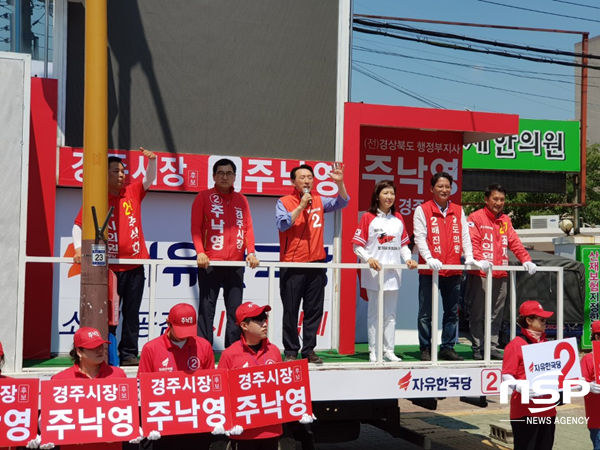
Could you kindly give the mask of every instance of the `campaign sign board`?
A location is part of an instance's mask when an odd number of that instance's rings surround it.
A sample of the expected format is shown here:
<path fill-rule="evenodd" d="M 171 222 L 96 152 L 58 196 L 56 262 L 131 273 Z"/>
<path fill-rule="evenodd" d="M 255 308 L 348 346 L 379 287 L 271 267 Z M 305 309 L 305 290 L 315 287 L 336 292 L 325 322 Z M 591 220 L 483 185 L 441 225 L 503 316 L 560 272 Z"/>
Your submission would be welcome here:
<path fill-rule="evenodd" d="M 34 439 L 37 434 L 38 402 L 39 390 L 39 379 L 34 379 L 1 378 L 0 381 L 0 447 L 25 446 L 29 440 Z"/>
<path fill-rule="evenodd" d="M 145 432 L 158 431 L 162 435 L 189 434 L 205 432 L 212 432 L 215 427 L 220 426 L 226 429 L 231 429 L 228 387 L 227 371 L 223 369 L 197 371 L 195 375 L 188 375 L 183 372 L 155 373 L 147 373 L 139 374 L 141 398 L 142 421 Z"/>
<path fill-rule="evenodd" d="M 94 380 L 54 380 L 42 381 L 41 390 L 41 429 L 42 443 L 52 443 L 64 445 L 71 444 L 129 441 L 140 436 L 138 407 L 137 380 L 125 378 L 111 378 Z"/>
<path fill-rule="evenodd" d="M 239 369 L 229 369 L 230 395 L 233 425 L 239 425 L 247 429 L 300 420 L 304 414 L 312 414 L 312 409 L 308 363 L 306 359 L 284 363 L 271 364 Z"/>
<path fill-rule="evenodd" d="M 558 384 L 558 390 L 562 389 L 564 380 L 579 379 L 582 377 L 576 338 L 566 339 L 533 344 L 523 346 L 522 348 L 526 377 L 531 387 L 534 382 L 540 380 L 549 381 L 556 381 Z M 551 388 L 550 382 L 546 388 Z"/>
<path fill-rule="evenodd" d="M 584 281 L 585 289 L 584 316 L 584 322 L 583 331 L 581 339 L 581 349 L 592 349 L 591 324 L 595 321 L 600 319 L 600 246 L 577 246 L 577 260 L 583 263 L 585 272 L 585 277 Z"/>

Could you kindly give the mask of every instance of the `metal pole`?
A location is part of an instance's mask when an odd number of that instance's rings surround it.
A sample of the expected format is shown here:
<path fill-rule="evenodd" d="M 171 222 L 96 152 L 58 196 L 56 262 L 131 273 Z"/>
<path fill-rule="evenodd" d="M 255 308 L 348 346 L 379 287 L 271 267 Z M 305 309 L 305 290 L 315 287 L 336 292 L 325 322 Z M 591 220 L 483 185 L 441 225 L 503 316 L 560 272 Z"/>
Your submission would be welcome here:
<path fill-rule="evenodd" d="M 516 303 L 516 296 L 517 298 L 516 289 L 516 272 L 510 270 L 509 274 L 510 278 L 510 337 L 512 341 L 516 336 L 516 320 L 517 316 Z"/>
<path fill-rule="evenodd" d="M 576 194 L 578 197 L 576 201 L 579 202 L 585 206 L 586 200 L 586 177 L 587 149 L 587 96 L 588 70 L 587 66 L 588 62 L 588 58 L 582 57 L 581 80 L 580 122 L 580 171 L 578 179 Z M 574 212 L 574 217 L 575 221 L 574 228 L 574 234 L 579 234 L 580 230 L 580 226 L 579 207 L 575 207 Z M 589 33 L 582 33 L 582 54 L 588 54 L 588 47 Z"/>
<path fill-rule="evenodd" d="M 154 339 L 155 335 L 154 329 L 155 327 L 156 297 L 156 293 L 157 271 L 158 267 L 157 263 L 151 263 L 149 266 L 149 309 L 148 332 L 148 340 Z"/>
<path fill-rule="evenodd" d="M 376 339 L 377 345 L 377 363 L 381 363 L 383 360 L 383 332 L 384 294 L 384 267 L 382 263 L 382 268 L 378 274 L 378 282 L 379 286 L 378 295 L 378 306 L 377 304 L 378 311 L 377 324 L 378 322 Z"/>
<path fill-rule="evenodd" d="M 268 302 L 269 306 L 273 309 L 274 305 L 273 306 L 275 295 L 275 273 L 276 267 L 267 267 L 268 273 Z M 268 332 L 268 339 L 272 342 L 274 339 L 274 328 L 269 323 Z"/>
<path fill-rule="evenodd" d="M 44 26 L 45 30 L 45 38 L 44 61 L 44 78 L 48 78 L 48 74 L 49 52 L 49 24 L 50 16 L 49 12 L 50 12 L 49 4 L 51 0 L 45 0 L 45 22 Z"/>
<path fill-rule="evenodd" d="M 564 268 L 560 267 L 557 274 L 557 340 L 563 339 L 564 335 Z"/>
<path fill-rule="evenodd" d="M 439 294 L 439 271 L 435 270 L 432 273 L 432 306 L 431 323 L 430 327 L 431 333 L 431 360 L 432 364 L 436 364 L 438 360 L 438 353 L 437 349 L 438 343 L 438 318 L 439 310 L 438 306 Z"/>
<path fill-rule="evenodd" d="M 491 308 L 492 298 L 492 284 L 493 280 L 492 273 L 494 273 L 490 270 L 487 275 L 485 281 L 486 285 L 485 294 L 484 330 L 484 359 L 486 363 L 489 363 L 491 355 L 491 346 L 490 348 L 491 340 L 491 314 L 492 306 Z"/>

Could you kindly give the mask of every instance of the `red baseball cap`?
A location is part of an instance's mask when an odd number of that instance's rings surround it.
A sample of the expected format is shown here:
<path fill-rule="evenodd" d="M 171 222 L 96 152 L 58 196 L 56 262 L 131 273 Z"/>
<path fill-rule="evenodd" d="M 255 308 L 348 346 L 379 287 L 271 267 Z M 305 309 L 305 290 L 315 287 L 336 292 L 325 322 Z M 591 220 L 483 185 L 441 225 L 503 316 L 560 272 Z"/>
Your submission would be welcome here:
<path fill-rule="evenodd" d="M 594 321 L 591 326 L 592 334 L 600 333 L 600 320 L 596 320 L 598 321 Z M 0 350 L 1 348 L 1 343 L 0 345 Z"/>
<path fill-rule="evenodd" d="M 521 305 L 519 309 L 519 314 L 522 316 L 536 316 L 544 318 L 550 318 L 554 313 L 549 311 L 545 311 L 540 303 L 536 301 L 532 300 L 528 300 Z"/>
<path fill-rule="evenodd" d="M 271 307 L 268 305 L 260 306 L 252 302 L 245 302 L 238 307 L 236 311 L 236 324 L 239 325 L 244 319 L 258 316 L 262 314 L 263 312 L 267 312 L 271 310 Z"/>
<path fill-rule="evenodd" d="M 168 316 L 168 320 L 176 336 L 181 339 L 190 337 L 197 336 L 197 315 L 196 311 L 192 305 L 185 303 L 179 303 L 171 308 Z"/>
<path fill-rule="evenodd" d="M 92 327 L 81 327 L 75 332 L 74 339 L 74 344 L 75 348 L 82 348 L 91 349 L 96 348 L 104 344 L 110 344 L 110 342 L 103 339 L 99 331 Z"/>

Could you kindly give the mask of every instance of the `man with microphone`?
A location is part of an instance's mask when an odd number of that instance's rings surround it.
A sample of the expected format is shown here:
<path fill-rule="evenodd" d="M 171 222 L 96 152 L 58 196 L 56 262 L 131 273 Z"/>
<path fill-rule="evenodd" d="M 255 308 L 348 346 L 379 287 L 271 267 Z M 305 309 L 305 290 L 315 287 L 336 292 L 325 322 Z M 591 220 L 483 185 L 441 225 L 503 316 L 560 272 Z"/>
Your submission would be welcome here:
<path fill-rule="evenodd" d="M 334 199 L 311 194 L 314 181 L 314 171 L 310 165 L 304 164 L 292 169 L 290 175 L 294 189 L 292 193 L 279 199 L 276 206 L 276 220 L 280 241 L 280 261 L 285 262 L 295 262 L 302 263 L 326 261 L 323 237 L 324 214 L 338 210 L 347 206 L 349 199 L 343 180 L 343 164 L 334 162 L 329 175 L 338 187 L 338 196 Z M 280 272 L 280 293 L 283 305 L 283 341 L 285 361 L 297 360 L 298 352 L 311 363 L 320 364 L 324 361 L 314 353 L 317 332 L 323 315 L 324 291 L 326 280 L 326 269 L 310 268 L 282 268 Z M 298 320 L 301 301 L 303 306 L 303 344 L 300 348 L 298 332 Z"/>

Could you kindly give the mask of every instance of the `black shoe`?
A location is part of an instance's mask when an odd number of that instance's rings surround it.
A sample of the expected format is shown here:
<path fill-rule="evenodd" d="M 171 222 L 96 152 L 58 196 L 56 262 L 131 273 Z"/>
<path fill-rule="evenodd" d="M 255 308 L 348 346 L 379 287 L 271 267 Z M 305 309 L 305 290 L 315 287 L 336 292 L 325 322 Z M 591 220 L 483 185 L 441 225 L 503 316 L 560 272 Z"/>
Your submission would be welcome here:
<path fill-rule="evenodd" d="M 442 360 L 453 361 L 462 361 L 465 359 L 464 358 L 460 356 L 455 352 L 453 348 L 442 348 L 438 354 L 438 359 Z"/>
<path fill-rule="evenodd" d="M 490 354 L 492 360 L 503 360 L 503 352 L 502 352 L 496 348 L 492 348 Z"/>
<path fill-rule="evenodd" d="M 297 360 L 297 355 L 291 354 L 285 354 L 284 361 L 285 362 L 293 361 Z"/>
<path fill-rule="evenodd" d="M 423 361 L 431 361 L 431 355 L 430 350 L 429 348 L 425 348 L 421 350 L 421 355 L 420 360 Z"/>
<path fill-rule="evenodd" d="M 483 355 L 481 351 L 479 350 L 473 350 L 473 359 L 476 360 L 483 360 Z"/>
<path fill-rule="evenodd" d="M 318 364 L 323 364 L 323 360 L 315 354 L 314 350 L 313 352 L 308 353 L 305 358 L 307 359 L 309 363 Z"/>
<path fill-rule="evenodd" d="M 131 356 L 121 360 L 120 365 L 121 366 L 138 366 L 139 364 L 139 358 L 135 356 Z"/>

